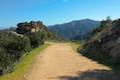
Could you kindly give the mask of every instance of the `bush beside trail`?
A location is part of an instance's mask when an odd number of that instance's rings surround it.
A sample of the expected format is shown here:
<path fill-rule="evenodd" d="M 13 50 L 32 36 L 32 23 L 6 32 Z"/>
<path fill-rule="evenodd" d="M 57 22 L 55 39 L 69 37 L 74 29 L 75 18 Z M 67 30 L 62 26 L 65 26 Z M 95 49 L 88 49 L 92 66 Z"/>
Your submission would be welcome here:
<path fill-rule="evenodd" d="M 113 20 L 108 19 L 106 20 L 101 22 L 101 23 L 100 27 L 99 27 L 93 31 L 92 36 L 91 35 L 90 39 L 87 40 L 85 45 L 84 45 L 82 50 L 79 49 L 80 53 L 81 53 L 86 56 L 94 60 L 96 60 L 101 63 L 108 65 L 114 68 L 119 68 L 120 64 L 120 19 L 112 21 Z"/>
<path fill-rule="evenodd" d="M 30 39 L 28 37 L 24 36 L 19 36 L 11 32 L 0 32 L 0 68 L 1 72 L 5 72 L 4 73 L 12 71 L 13 65 L 16 61 L 18 61 L 21 56 L 25 53 L 30 51 L 31 49 Z"/>
<path fill-rule="evenodd" d="M 33 21 L 29 23 L 19 23 L 19 25 L 17 29 L 16 27 L 16 31 L 5 30 L 1 30 L 0 33 L 0 75 L 2 75 L 6 73 L 11 72 L 13 71 L 14 67 L 13 67 L 15 63 L 19 61 L 20 58 L 28 52 L 44 44 L 45 37 L 46 35 L 46 31 L 44 29 L 45 26 L 41 23 L 43 22 L 37 21 L 39 22 L 33 22 Z M 24 33 L 19 33 L 22 32 Z"/>

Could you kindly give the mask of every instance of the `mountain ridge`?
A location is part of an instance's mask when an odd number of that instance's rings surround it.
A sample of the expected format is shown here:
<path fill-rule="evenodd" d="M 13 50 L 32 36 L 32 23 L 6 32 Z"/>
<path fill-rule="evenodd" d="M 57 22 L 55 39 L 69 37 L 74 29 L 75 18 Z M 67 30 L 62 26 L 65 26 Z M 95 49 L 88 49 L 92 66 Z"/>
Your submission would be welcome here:
<path fill-rule="evenodd" d="M 86 33 L 87 34 L 90 33 L 93 29 L 97 28 L 100 24 L 100 21 L 97 21 L 89 19 L 84 19 L 80 20 L 74 20 L 66 23 L 53 25 L 52 26 L 48 26 L 48 29 L 53 32 L 54 32 L 58 35 L 62 37 L 67 40 L 74 40 L 74 37 L 78 36 L 80 36 L 76 38 L 78 38 L 78 40 L 84 37 L 84 36 L 87 37 Z"/>

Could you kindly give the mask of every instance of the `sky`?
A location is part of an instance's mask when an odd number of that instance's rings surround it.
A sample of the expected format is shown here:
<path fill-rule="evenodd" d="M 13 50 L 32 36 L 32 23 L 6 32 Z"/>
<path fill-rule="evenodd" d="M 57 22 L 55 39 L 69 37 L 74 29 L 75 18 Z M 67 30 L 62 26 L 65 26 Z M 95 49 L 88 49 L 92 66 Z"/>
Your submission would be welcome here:
<path fill-rule="evenodd" d="M 46 25 L 51 25 L 63 23 L 68 22 L 74 20 L 86 19 L 87 18 L 95 20 L 102 20 L 106 18 L 107 16 L 111 16 L 112 19 L 115 19 L 120 18 L 120 0 L 0 0 L 0 27 L 6 27 L 15 26 L 20 22 L 32 21 L 36 21 L 40 20 L 41 21 Z"/>

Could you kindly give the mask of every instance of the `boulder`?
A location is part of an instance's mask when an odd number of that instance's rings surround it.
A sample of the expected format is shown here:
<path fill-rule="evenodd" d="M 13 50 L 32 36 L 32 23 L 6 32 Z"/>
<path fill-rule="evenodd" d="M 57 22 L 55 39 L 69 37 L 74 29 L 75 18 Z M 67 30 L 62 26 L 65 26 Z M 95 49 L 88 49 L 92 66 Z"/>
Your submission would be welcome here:
<path fill-rule="evenodd" d="M 39 21 L 36 22 L 35 21 L 32 21 L 28 23 L 28 22 L 19 23 L 19 24 L 17 24 L 18 27 L 17 28 L 16 31 L 17 33 L 19 33 L 19 34 L 30 34 L 31 33 L 37 32 L 43 29 L 44 30 L 45 29 L 43 23 Z M 43 28 L 44 28 L 44 29 Z"/>

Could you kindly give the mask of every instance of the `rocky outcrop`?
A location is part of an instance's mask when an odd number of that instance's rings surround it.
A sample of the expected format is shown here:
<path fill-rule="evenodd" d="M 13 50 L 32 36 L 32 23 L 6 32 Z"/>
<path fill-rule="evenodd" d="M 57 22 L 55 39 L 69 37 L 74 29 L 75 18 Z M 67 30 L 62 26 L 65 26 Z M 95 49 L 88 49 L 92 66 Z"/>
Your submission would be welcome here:
<path fill-rule="evenodd" d="M 45 30 L 45 28 L 42 22 L 41 21 L 37 21 L 37 22 L 32 21 L 28 23 L 29 22 L 26 22 L 17 24 L 18 28 L 16 29 L 17 33 L 22 34 L 28 34 L 40 31 L 40 30 L 43 31 Z"/>
<path fill-rule="evenodd" d="M 56 40 L 54 39 L 58 40 L 62 40 L 63 39 L 59 37 L 55 34 L 49 31 L 45 25 L 40 21 L 33 21 L 29 22 L 25 22 L 17 24 L 17 28 L 16 31 L 18 34 L 29 35 L 31 34 L 39 31 L 39 32 L 43 32 L 46 36 L 47 39 L 52 39 Z"/>
<path fill-rule="evenodd" d="M 111 21 L 104 21 L 104 25 L 102 21 L 102 23 L 100 27 L 95 30 L 96 32 L 95 31 L 93 36 L 91 36 L 91 37 L 86 43 L 84 46 L 82 51 L 80 51 L 84 54 L 82 55 L 90 56 L 88 57 L 93 58 L 99 60 L 104 60 L 102 61 L 106 60 L 108 62 L 115 63 L 119 64 L 120 62 L 120 18 L 119 20 Z"/>

